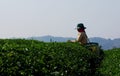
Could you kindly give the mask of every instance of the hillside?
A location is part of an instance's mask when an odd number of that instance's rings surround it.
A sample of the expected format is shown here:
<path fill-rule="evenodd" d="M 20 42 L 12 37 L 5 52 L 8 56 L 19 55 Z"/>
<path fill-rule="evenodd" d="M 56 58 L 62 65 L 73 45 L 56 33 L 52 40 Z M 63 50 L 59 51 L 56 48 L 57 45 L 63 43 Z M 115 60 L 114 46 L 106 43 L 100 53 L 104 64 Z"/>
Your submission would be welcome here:
<path fill-rule="evenodd" d="M 70 75 L 75 76 L 120 76 L 120 49 L 115 49 L 104 51 L 104 59 L 99 61 L 99 57 L 97 53 L 92 52 L 86 48 L 82 46 L 81 47 L 78 43 L 60 42 L 49 42 L 51 43 L 46 42 L 42 42 L 34 40 L 16 39 L 0 39 L 0 76 L 17 76 L 15 75 L 24 76 L 72 76 Z M 100 64 L 101 62 L 101 66 Z"/>
<path fill-rule="evenodd" d="M 27 39 L 32 39 L 41 41 L 48 42 L 66 42 L 68 40 L 72 40 L 76 38 L 66 37 L 56 37 L 48 35 L 45 36 L 37 37 L 30 37 Z"/>
<path fill-rule="evenodd" d="M 120 48 L 120 38 L 111 40 L 112 39 L 108 39 L 97 37 L 92 37 L 94 38 L 89 38 L 90 40 L 90 42 L 95 42 L 99 43 L 102 47 L 102 49 L 106 50 L 114 48 Z M 46 42 L 56 42 L 54 41 L 59 42 L 66 42 L 68 40 L 73 40 L 76 38 L 68 37 L 56 37 L 48 35 L 47 36 L 35 37 L 31 37 L 27 39 L 32 39 Z"/>

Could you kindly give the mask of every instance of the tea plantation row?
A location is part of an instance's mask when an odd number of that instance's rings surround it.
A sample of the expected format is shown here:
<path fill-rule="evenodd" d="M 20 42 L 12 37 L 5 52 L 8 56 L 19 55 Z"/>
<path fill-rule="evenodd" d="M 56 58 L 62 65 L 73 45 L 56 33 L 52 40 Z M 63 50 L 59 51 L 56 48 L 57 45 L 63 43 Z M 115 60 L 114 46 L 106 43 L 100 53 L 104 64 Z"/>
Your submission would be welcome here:
<path fill-rule="evenodd" d="M 23 76 L 90 76 L 90 75 L 92 76 L 93 72 L 95 72 L 96 65 L 98 65 L 97 61 L 98 57 L 97 55 L 91 52 L 91 51 L 84 48 L 77 43 L 60 43 L 54 42 L 49 43 L 41 42 L 33 40 L 17 39 L 0 39 L 0 76 L 17 76 L 15 75 Z"/>

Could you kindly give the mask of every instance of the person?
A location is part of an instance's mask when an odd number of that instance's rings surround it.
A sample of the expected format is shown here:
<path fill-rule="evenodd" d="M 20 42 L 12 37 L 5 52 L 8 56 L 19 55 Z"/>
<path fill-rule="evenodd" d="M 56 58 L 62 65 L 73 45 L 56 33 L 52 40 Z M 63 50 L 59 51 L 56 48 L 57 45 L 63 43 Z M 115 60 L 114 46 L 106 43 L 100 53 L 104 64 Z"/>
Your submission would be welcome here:
<path fill-rule="evenodd" d="M 82 44 L 87 44 L 88 43 L 88 39 L 85 31 L 86 27 L 85 28 L 83 23 L 79 23 L 77 26 L 78 35 L 77 40 L 77 42 L 80 42 Z"/>
<path fill-rule="evenodd" d="M 69 42 L 78 42 L 83 45 L 88 43 L 88 38 L 85 31 L 86 27 L 85 28 L 83 23 L 79 23 L 77 26 L 77 28 L 76 28 L 78 32 L 78 35 L 76 40 L 72 40 Z"/>

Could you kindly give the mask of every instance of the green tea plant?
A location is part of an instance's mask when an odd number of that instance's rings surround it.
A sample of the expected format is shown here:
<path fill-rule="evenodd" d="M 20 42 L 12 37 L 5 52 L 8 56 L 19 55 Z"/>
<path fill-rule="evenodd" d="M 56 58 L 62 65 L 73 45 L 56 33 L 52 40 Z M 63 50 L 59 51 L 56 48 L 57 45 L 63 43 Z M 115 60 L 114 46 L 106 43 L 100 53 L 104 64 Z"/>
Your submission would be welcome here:
<path fill-rule="evenodd" d="M 0 42 L 0 76 L 17 76 L 15 75 L 24 76 L 90 76 L 92 73 L 91 61 L 92 59 L 92 62 L 97 62 L 95 61 L 99 58 L 98 57 L 95 53 L 93 53 L 89 50 L 81 46 L 79 45 L 81 44 L 76 43 L 62 42 L 64 43 L 53 42 L 49 43 L 41 42 L 34 40 L 16 39 L 1 39 Z M 97 65 L 97 63 L 93 63 L 95 64 L 93 65 Z"/>
<path fill-rule="evenodd" d="M 102 62 L 101 66 L 99 70 L 103 76 L 120 76 L 120 49 L 114 49 L 110 50 L 104 51 L 105 53 L 105 57 L 103 61 Z"/>

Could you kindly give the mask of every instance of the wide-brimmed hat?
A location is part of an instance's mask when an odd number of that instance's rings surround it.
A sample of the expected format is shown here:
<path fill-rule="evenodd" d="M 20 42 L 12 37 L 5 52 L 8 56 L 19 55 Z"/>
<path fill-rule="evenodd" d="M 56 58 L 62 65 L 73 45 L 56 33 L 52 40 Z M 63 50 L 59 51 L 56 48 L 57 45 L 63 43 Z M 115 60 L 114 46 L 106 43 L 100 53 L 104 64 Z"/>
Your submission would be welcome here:
<path fill-rule="evenodd" d="M 77 26 L 77 29 L 86 29 L 86 26 L 85 28 L 83 23 L 79 23 Z"/>

